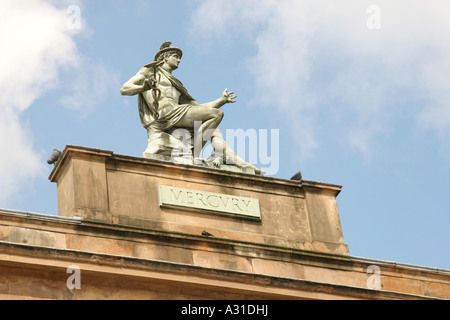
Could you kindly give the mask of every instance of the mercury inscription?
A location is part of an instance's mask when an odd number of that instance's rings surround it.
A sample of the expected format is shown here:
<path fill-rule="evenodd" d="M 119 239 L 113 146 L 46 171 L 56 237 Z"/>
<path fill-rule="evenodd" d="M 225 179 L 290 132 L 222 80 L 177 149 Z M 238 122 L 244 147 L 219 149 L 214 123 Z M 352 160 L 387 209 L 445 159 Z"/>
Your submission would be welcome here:
<path fill-rule="evenodd" d="M 167 186 L 160 186 L 159 194 L 160 202 L 160 206 L 167 207 L 173 207 L 213 212 L 224 214 L 228 214 L 260 219 L 261 217 L 259 200 L 258 199 L 222 194 L 208 192 L 197 190 L 186 189 Z"/>

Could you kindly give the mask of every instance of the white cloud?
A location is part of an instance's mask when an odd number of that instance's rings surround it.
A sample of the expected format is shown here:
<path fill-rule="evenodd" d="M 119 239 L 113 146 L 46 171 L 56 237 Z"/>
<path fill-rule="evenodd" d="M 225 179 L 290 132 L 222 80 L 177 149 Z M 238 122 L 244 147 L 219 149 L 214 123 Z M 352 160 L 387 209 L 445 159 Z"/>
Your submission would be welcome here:
<path fill-rule="evenodd" d="M 41 93 L 57 84 L 57 72 L 60 65 L 74 62 L 76 58 L 76 46 L 66 31 L 66 25 L 65 14 L 55 9 L 43 1 L 38 0 L 24 1 L 5 0 L 0 3 L 0 41 L 2 49 L 0 63 L 0 86 L 2 90 L 0 97 L 0 104 L 3 110 L 9 108 L 18 111 L 24 111 Z"/>
<path fill-rule="evenodd" d="M 398 120 L 405 114 L 415 112 L 419 125 L 441 134 L 450 134 L 450 89 L 450 42 L 445 40 L 450 33 L 449 2 L 439 0 L 423 1 L 419 0 L 373 1 L 303 0 L 263 1 L 245 0 L 207 0 L 198 2 L 198 6 L 192 17 L 192 35 L 196 40 L 222 41 L 242 34 L 252 40 L 257 49 L 257 54 L 253 57 L 250 71 L 254 75 L 256 91 L 255 101 L 262 105 L 277 109 L 291 125 L 303 159 L 311 156 L 320 144 L 319 136 L 325 122 L 333 127 L 326 128 L 337 137 L 341 137 L 343 143 L 370 157 L 376 149 L 376 141 L 379 136 L 389 133 L 394 119 Z M 368 30 L 367 21 L 370 17 L 366 9 L 371 5 L 380 7 L 380 30 Z"/>
<path fill-rule="evenodd" d="M 11 0 L 1 0 L 0 5 L 0 45 L 2 49 L 0 53 L 0 146 L 1 153 L 0 160 L 0 202 L 4 203 L 19 190 L 21 185 L 30 181 L 38 175 L 43 174 L 44 170 L 43 163 L 33 148 L 32 137 L 22 117 L 22 113 L 45 91 L 56 86 L 58 82 L 58 70 L 61 65 L 73 63 L 77 58 L 76 47 L 67 30 L 65 12 L 56 9 L 44 1 L 38 0 L 23 1 Z"/>
<path fill-rule="evenodd" d="M 1 0 L 0 6 L 0 82 L 0 205 L 5 206 L 14 199 L 23 185 L 31 182 L 34 178 L 43 176 L 47 170 L 45 162 L 33 148 L 33 137 L 23 116 L 23 112 L 31 106 L 33 102 L 49 90 L 59 86 L 59 73 L 62 68 L 84 66 L 83 62 L 90 60 L 80 55 L 73 37 L 81 30 L 73 30 L 68 27 L 69 14 L 67 10 L 67 5 L 81 5 L 81 1 L 23 0 Z M 100 98 L 104 97 L 105 86 L 99 84 L 101 78 L 105 78 L 104 73 L 107 68 L 101 65 L 95 67 L 94 76 L 90 83 L 96 89 L 101 91 Z M 75 82 L 71 84 L 76 88 L 71 94 L 76 100 L 84 91 L 78 87 L 82 84 Z M 83 20 L 82 26 L 88 35 L 90 31 Z M 77 79 L 83 80 L 81 75 Z"/>
<path fill-rule="evenodd" d="M 32 139 L 29 131 L 16 113 L 2 110 L 0 112 L 0 147 L 1 151 L 0 156 L 0 203 L 3 208 L 10 197 L 15 195 L 23 183 L 30 183 L 36 175 L 43 174 L 44 170 L 39 158 L 34 151 L 32 147 Z"/>

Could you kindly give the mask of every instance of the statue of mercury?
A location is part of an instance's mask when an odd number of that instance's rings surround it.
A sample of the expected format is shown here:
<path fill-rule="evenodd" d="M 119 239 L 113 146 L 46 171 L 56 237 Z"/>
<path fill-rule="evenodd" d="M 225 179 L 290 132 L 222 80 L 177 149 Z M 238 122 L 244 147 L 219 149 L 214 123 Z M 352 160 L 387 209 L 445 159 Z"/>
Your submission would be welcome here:
<path fill-rule="evenodd" d="M 188 150 L 194 164 L 209 163 L 219 168 L 222 164 L 231 164 L 243 169 L 247 168 L 257 174 L 264 174 L 261 170 L 237 156 L 234 152 L 226 143 L 218 127 L 225 114 L 219 109 L 226 104 L 236 102 L 237 95 L 225 89 L 221 97 L 214 101 L 200 105 L 188 92 L 181 82 L 172 75 L 173 71 L 177 69 L 183 54 L 182 50 L 171 46 L 172 42 L 165 42 L 156 55 L 153 62 L 143 67 L 137 74 L 124 84 L 120 94 L 130 96 L 138 94 L 138 105 L 141 122 L 148 133 L 148 145 L 143 155 L 149 158 L 153 155 L 157 155 L 172 159 L 175 153 L 181 149 Z M 215 153 L 208 160 L 200 159 L 200 152 L 209 140 Z"/>

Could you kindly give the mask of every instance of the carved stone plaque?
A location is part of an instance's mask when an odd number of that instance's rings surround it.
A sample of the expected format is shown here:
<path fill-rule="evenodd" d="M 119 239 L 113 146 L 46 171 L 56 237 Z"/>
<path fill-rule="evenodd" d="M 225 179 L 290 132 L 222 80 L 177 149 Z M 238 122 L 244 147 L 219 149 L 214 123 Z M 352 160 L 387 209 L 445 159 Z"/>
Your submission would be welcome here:
<path fill-rule="evenodd" d="M 159 189 L 159 194 L 160 206 L 165 207 L 173 207 L 182 209 L 206 211 L 216 213 L 234 215 L 252 218 L 261 219 L 260 206 L 258 199 L 242 197 L 231 195 L 214 193 L 202 191 L 165 186 L 161 185 Z"/>

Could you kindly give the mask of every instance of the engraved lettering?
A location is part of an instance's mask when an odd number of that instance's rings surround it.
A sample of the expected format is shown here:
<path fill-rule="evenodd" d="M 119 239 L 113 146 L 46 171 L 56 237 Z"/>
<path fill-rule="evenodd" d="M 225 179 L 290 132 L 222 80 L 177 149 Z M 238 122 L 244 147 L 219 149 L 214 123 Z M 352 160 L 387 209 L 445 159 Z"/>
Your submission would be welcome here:
<path fill-rule="evenodd" d="M 224 197 L 220 196 L 218 197 L 220 198 L 222 203 L 225 209 L 226 207 L 227 209 L 229 198 L 230 197 L 226 197 L 226 201 L 224 201 Z"/>
<path fill-rule="evenodd" d="M 171 190 L 172 200 L 176 200 L 178 201 L 182 193 L 181 189 L 180 191 L 179 189 L 178 196 L 175 194 L 175 190 L 171 189 L 169 190 Z"/>
<path fill-rule="evenodd" d="M 219 204 L 217 200 L 217 196 L 215 195 L 211 195 L 207 197 L 207 201 L 210 206 L 216 208 L 220 207 L 219 206 Z M 215 198 L 216 200 L 215 204 L 211 203 L 210 199 L 212 198 Z"/>
<path fill-rule="evenodd" d="M 187 195 L 187 203 L 192 204 L 196 203 L 194 201 L 194 196 L 193 192 L 188 192 L 186 193 Z"/>
<path fill-rule="evenodd" d="M 252 218 L 261 219 L 261 213 L 258 199 L 227 195 L 197 190 L 192 190 L 167 186 L 160 186 L 159 190 L 160 206 L 163 207 L 174 207 L 189 210 L 207 211 L 219 214 L 240 215 Z"/>
<path fill-rule="evenodd" d="M 251 202 L 249 199 L 247 203 L 246 200 L 243 199 L 242 202 L 244 203 L 245 207 L 245 211 L 247 214 L 249 206 Z"/>
<path fill-rule="evenodd" d="M 233 198 L 232 200 L 233 206 L 233 210 L 237 211 L 242 211 L 242 210 L 239 206 L 239 199 Z M 237 207 L 237 210 L 236 209 Z"/>
<path fill-rule="evenodd" d="M 197 197 L 197 203 L 201 202 L 204 206 L 208 206 L 207 205 L 203 200 L 203 194 L 201 193 L 196 193 Z"/>

